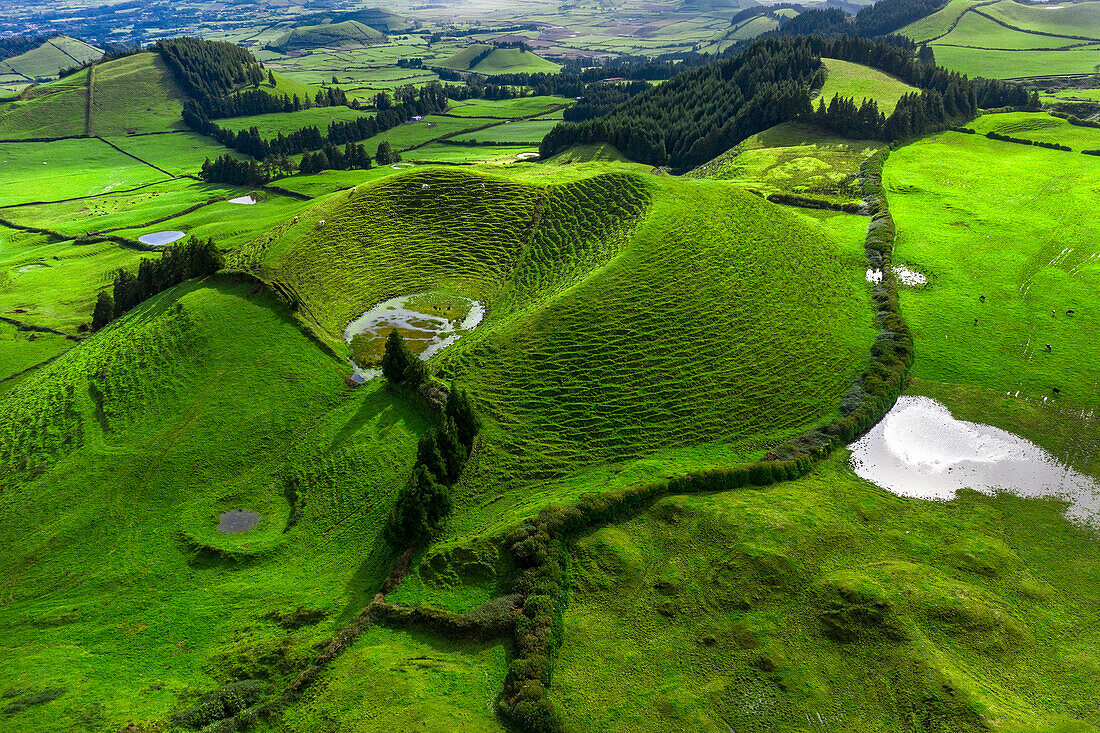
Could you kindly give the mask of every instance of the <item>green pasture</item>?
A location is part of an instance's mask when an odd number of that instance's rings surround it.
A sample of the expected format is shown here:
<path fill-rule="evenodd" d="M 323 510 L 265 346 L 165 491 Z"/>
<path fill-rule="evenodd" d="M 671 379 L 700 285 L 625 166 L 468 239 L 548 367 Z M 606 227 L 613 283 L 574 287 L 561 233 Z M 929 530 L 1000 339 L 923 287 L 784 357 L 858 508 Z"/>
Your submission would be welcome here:
<path fill-rule="evenodd" d="M 92 232 L 103 232 L 142 224 L 166 217 L 171 217 L 193 206 L 215 200 L 235 197 L 242 192 L 238 188 L 204 183 L 189 179 L 175 179 L 142 187 L 134 190 L 57 203 L 21 206 L 2 210 L 3 216 L 18 224 L 43 228 L 73 237 Z"/>
<path fill-rule="evenodd" d="M 385 35 L 379 31 L 356 21 L 351 20 L 338 23 L 295 27 L 281 37 L 269 44 L 269 48 L 280 52 L 299 51 L 310 49 L 327 47 L 336 48 L 343 46 L 371 44 L 385 40 Z"/>
<path fill-rule="evenodd" d="M 574 99 L 556 96 L 532 96 L 501 100 L 493 100 L 475 99 L 453 102 L 446 112 L 448 116 L 506 119 L 513 119 L 540 115 L 548 112 L 557 106 L 573 104 Z"/>
<path fill-rule="evenodd" d="M 55 77 L 59 70 L 97 59 L 102 55 L 102 50 L 77 39 L 66 36 L 59 36 L 49 39 L 38 47 L 22 54 L 0 61 L 0 74 L 11 74 L 23 77 L 29 81 Z"/>
<path fill-rule="evenodd" d="M 136 267 L 141 259 L 155 255 L 122 247 L 115 243 L 77 244 L 72 241 L 50 242 L 41 236 L 0 228 L 0 314 L 26 324 L 51 328 L 76 336 L 81 325 L 89 322 L 98 291 L 109 286 L 114 272 L 121 267 Z"/>
<path fill-rule="evenodd" d="M 899 33 L 918 43 L 927 41 L 944 36 L 949 32 L 957 20 L 973 6 L 980 4 L 983 0 L 951 0 L 943 8 L 902 28 Z"/>
<path fill-rule="evenodd" d="M 989 78 L 1008 79 L 1033 76 L 1055 76 L 1065 74 L 1085 74 L 1094 72 L 1100 63 L 1100 44 L 1067 50 L 1021 51 L 984 50 L 945 46 L 932 44 L 938 65 L 972 76 L 983 76 Z"/>
<path fill-rule="evenodd" d="M 18 139 L 75 136 L 84 135 L 86 128 L 85 119 L 87 76 L 89 72 L 85 70 L 59 80 L 37 86 L 24 92 L 19 100 L 0 104 L 0 139 Z"/>
<path fill-rule="evenodd" d="M 537 152 L 537 145 L 508 145 L 476 146 L 454 145 L 446 143 L 429 143 L 407 153 L 405 157 L 410 160 L 438 163 L 510 162 L 515 160 L 518 154 Z"/>
<path fill-rule="evenodd" d="M 964 492 L 949 504 L 900 498 L 855 477 L 840 454 L 800 480 L 763 489 L 663 499 L 639 517 L 583 535 L 571 548 L 572 590 L 564 621 L 564 639 L 550 691 L 572 727 L 579 731 L 753 730 L 960 731 L 1009 730 L 1013 731 L 1094 730 L 1100 712 L 1091 694 L 1100 558 L 1095 535 L 1065 521 L 1059 504 Z"/>
<path fill-rule="evenodd" d="M 751 137 L 726 153 L 691 172 L 690 177 L 728 180 L 737 185 L 766 193 L 785 193 L 838 203 L 858 201 L 863 198 L 858 179 L 860 165 L 872 154 L 881 148 L 881 144 L 868 141 L 855 141 L 825 133 L 813 127 L 794 123 L 785 123 Z"/>
<path fill-rule="evenodd" d="M 464 141 L 514 143 L 525 143 L 537 146 L 549 131 L 559 123 L 555 120 L 530 120 L 509 122 L 471 133 L 457 135 L 454 139 Z"/>
<path fill-rule="evenodd" d="M 1011 26 L 1030 30 L 1041 33 L 1086 37 L 1100 41 L 1100 3 L 1089 1 L 1027 5 L 1009 0 L 1002 1 L 982 8 L 983 12 Z"/>
<path fill-rule="evenodd" d="M 254 126 L 264 138 L 275 138 L 279 133 L 288 134 L 307 126 L 316 126 L 324 136 L 330 123 L 353 121 L 370 114 L 341 106 L 333 107 L 314 107 L 294 112 L 274 113 L 228 118 L 216 121 L 220 127 L 236 131 L 247 130 Z"/>
<path fill-rule="evenodd" d="M 74 346 L 73 342 L 55 334 L 20 330 L 15 326 L 5 322 L 0 322 L 0 396 L 7 390 L 6 381 L 16 374 L 55 357 L 63 353 Z"/>
<path fill-rule="evenodd" d="M 1088 89 L 1069 88 L 1047 93 L 1039 94 L 1042 100 L 1048 102 L 1053 102 L 1076 99 L 1100 102 L 1100 89 Z"/>
<path fill-rule="evenodd" d="M 938 47 L 944 45 L 965 46 L 969 47 L 1012 50 L 1017 49 L 1060 48 L 1073 45 L 1080 45 L 1082 41 L 1076 41 L 1064 38 L 1027 33 L 1010 29 L 984 16 L 971 12 L 962 16 L 957 26 L 947 35 L 932 44 L 934 51 L 938 52 Z"/>
<path fill-rule="evenodd" d="M 853 99 L 858 105 L 865 99 L 873 99 L 878 105 L 880 111 L 887 115 L 891 114 L 903 95 L 920 91 L 915 88 L 887 74 L 869 67 L 836 59 L 822 59 L 828 75 L 819 96 L 828 104 L 836 95 Z"/>
<path fill-rule="evenodd" d="M 21 471 L 12 458 L 25 457 L 46 471 L 28 484 L 5 481 L 0 522 L 0 567 L 21 577 L 0 611 L 6 633 L 0 648 L 0 686 L 21 699 L 45 689 L 62 690 L 60 701 L 7 712 L 5 725 L 22 730 L 145 727 L 196 704 L 200 694 L 239 679 L 259 679 L 274 691 L 315 656 L 314 645 L 355 617 L 388 571 L 389 553 L 379 536 L 382 522 L 412 460 L 424 418 L 377 383 L 351 393 L 342 380 L 348 368 L 308 339 L 281 305 L 248 284 L 214 280 L 182 286 L 156 298 L 51 364 L 22 379 L 0 402 L 0 458 L 6 475 Z M 244 506 L 263 514 L 247 537 L 215 532 L 221 512 Z M 475 678 L 458 676 L 456 683 L 488 687 L 504 671 L 501 651 L 487 650 Z M 424 654 L 412 639 L 403 646 L 387 645 L 395 660 Z M 283 487 L 298 479 L 310 488 L 293 506 Z M 443 670 L 419 677 L 424 690 L 449 679 Z M 37 434 L 28 422 L 51 424 L 52 435 Z"/>
<path fill-rule="evenodd" d="M 0 143 L 0 200 L 6 205 L 37 201 L 56 201 L 73 197 L 99 195 L 168 179 L 165 174 L 116 150 L 101 140 L 93 139 L 62 140 L 48 143 Z"/>
<path fill-rule="evenodd" d="M 1100 253 L 1096 219 L 1086 215 L 1100 179 L 1100 161 L 1094 157 L 990 140 L 978 135 L 947 133 L 904 147 L 890 155 L 884 174 L 890 205 L 899 232 L 894 259 L 928 275 L 929 285 L 902 293 L 901 306 L 918 342 L 914 376 L 922 380 L 986 390 L 990 394 L 1022 403 L 1054 400 L 1060 406 L 1092 410 L 1100 394 L 1091 365 L 1100 357 L 1100 345 L 1092 335 L 1097 328 L 1096 297 L 1100 283 Z"/>
<path fill-rule="evenodd" d="M 311 686 L 306 695 L 287 710 L 277 731 L 314 731 L 329 725 L 355 730 L 379 730 L 400 726 L 408 730 L 437 731 L 461 730 L 473 733 L 501 731 L 492 703 L 502 687 L 507 665 L 504 645 L 488 643 L 450 642 L 422 632 L 402 632 L 372 626 Z"/>
<path fill-rule="evenodd" d="M 96 66 L 92 102 L 92 125 L 94 133 L 101 136 L 123 135 L 186 129 L 181 118 L 184 96 L 164 62 L 157 53 L 141 53 Z"/>
<path fill-rule="evenodd" d="M 1083 150 L 1100 150 L 1100 129 L 1085 126 L 1073 125 L 1066 120 L 1043 113 L 1007 113 L 982 115 L 967 126 L 983 135 L 989 131 L 1012 137 L 1041 142 L 1056 143 L 1069 147 L 1076 152 Z"/>
<path fill-rule="evenodd" d="M 487 125 L 498 125 L 501 120 L 482 118 L 453 118 L 437 115 L 431 115 L 418 122 L 409 122 L 378 134 L 362 142 L 372 156 L 381 142 L 387 141 L 395 151 L 405 151 L 454 133 L 460 133 Z"/>
<path fill-rule="evenodd" d="M 198 175 L 206 158 L 213 160 L 224 154 L 242 160 L 249 160 L 248 156 L 216 143 L 213 139 L 190 131 L 182 131 L 166 134 L 105 138 L 117 147 L 138 158 L 150 162 L 174 175 Z"/>

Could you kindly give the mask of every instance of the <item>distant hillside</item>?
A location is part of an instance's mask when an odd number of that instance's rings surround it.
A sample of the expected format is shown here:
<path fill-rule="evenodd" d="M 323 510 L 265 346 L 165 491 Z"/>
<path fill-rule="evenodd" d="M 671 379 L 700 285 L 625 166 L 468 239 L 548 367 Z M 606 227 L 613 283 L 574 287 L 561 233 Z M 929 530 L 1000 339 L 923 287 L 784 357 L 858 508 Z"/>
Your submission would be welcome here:
<path fill-rule="evenodd" d="M 340 13 L 314 13 L 301 18 L 302 24 L 315 25 L 337 24 L 349 21 L 355 21 L 385 33 L 401 32 L 413 28 L 412 24 L 405 18 L 387 9 L 375 7 Z"/>
<path fill-rule="evenodd" d="M 438 66 L 458 71 L 474 71 L 484 74 L 517 73 L 554 73 L 561 69 L 559 65 L 545 59 L 532 52 L 516 48 L 499 48 L 486 44 L 472 44 L 458 53 L 435 64 Z"/>
<path fill-rule="evenodd" d="M 29 81 L 41 81 L 57 77 L 59 70 L 81 65 L 103 56 L 102 50 L 79 40 L 65 36 L 57 36 L 44 41 L 35 48 L 0 62 L 0 75 L 10 74 L 20 76 Z"/>
<path fill-rule="evenodd" d="M 384 41 L 387 37 L 381 32 L 354 19 L 338 23 L 296 27 L 267 47 L 272 50 L 286 52 L 326 47 L 331 48 L 374 44 Z"/>
<path fill-rule="evenodd" d="M 682 11 L 709 12 L 736 11 L 760 6 L 761 4 L 755 0 L 685 0 L 678 9 Z"/>

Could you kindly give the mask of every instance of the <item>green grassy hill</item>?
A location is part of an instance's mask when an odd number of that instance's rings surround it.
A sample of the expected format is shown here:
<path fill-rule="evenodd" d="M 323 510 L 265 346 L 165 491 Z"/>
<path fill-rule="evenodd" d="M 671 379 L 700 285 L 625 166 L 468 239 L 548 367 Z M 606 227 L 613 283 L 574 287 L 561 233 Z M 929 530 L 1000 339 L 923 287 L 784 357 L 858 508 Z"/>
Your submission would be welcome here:
<path fill-rule="evenodd" d="M 836 95 L 853 99 L 858 105 L 865 99 L 872 99 L 878 104 L 879 110 L 888 116 L 892 113 L 901 97 L 906 94 L 919 92 L 919 90 L 885 73 L 869 67 L 840 60 L 839 59 L 821 59 L 827 73 L 826 81 L 819 95 L 827 104 Z"/>
<path fill-rule="evenodd" d="M 984 2 L 977 0 L 953 0 L 943 9 L 904 28 L 899 32 L 917 42 L 929 42 L 939 64 L 967 74 L 998 78 L 1090 73 L 1100 66 L 1100 3 L 1095 0 L 1062 4 L 1025 5 L 1011 0 Z"/>
<path fill-rule="evenodd" d="M 827 415 L 857 367 L 870 324 L 860 303 L 860 255 L 849 241 L 842 250 L 817 223 L 777 209 L 726 184 L 677 182 L 617 174 L 546 188 L 439 170 L 391 177 L 347 198 L 337 197 L 241 263 L 296 289 L 320 334 L 339 348 L 344 325 L 375 303 L 396 295 L 444 288 L 489 304 L 490 314 L 483 326 L 444 357 L 449 372 L 470 383 L 500 429 L 507 452 L 483 462 L 486 472 L 514 471 L 518 459 L 530 474 L 570 470 L 587 463 L 718 441 L 751 453 L 771 439 Z M 785 302 L 766 282 L 775 277 L 806 290 L 801 306 Z M 828 303 L 840 319 L 826 323 L 796 315 L 808 302 Z M 764 375 L 779 365 L 797 376 L 798 389 L 775 390 Z M 712 207 L 712 223 L 704 225 L 693 213 L 700 199 Z M 764 337 L 749 340 L 739 335 L 768 322 Z M 607 401 L 598 420 L 591 417 L 594 394 Z M 822 338 L 830 342 L 830 359 L 818 359 Z M 722 295 L 734 280 L 741 283 L 738 296 Z M 795 241 L 798 250 L 782 249 L 778 243 Z M 675 279 L 667 276 L 669 263 L 677 263 Z M 651 283 L 643 292 L 630 283 Z"/>
<path fill-rule="evenodd" d="M 371 27 L 354 20 L 322 25 L 296 27 L 270 45 L 269 48 L 285 53 L 326 47 L 333 48 L 374 44 L 385 40 L 385 34 Z"/>
<path fill-rule="evenodd" d="M 158 54 L 145 52 L 94 66 L 91 112 L 92 134 L 109 136 L 185 129 L 181 117 L 185 96 Z M 35 87 L 22 95 L 23 99 L 0 106 L 0 137 L 11 139 L 83 135 L 86 129 L 89 71 L 85 70 L 65 78 Z"/>
<path fill-rule="evenodd" d="M 560 69 L 559 65 L 540 57 L 534 53 L 516 48 L 496 48 L 486 57 L 471 65 L 480 54 L 493 47 L 486 44 L 473 44 L 455 54 L 435 63 L 438 66 L 459 71 L 474 71 L 484 74 L 515 73 L 555 73 Z"/>
<path fill-rule="evenodd" d="M 43 80 L 56 77 L 59 70 L 77 66 L 99 58 L 104 54 L 102 50 L 84 42 L 67 36 L 58 36 L 49 39 L 37 48 L 17 56 L 0 61 L 0 75 L 12 74 L 25 78 L 27 82 Z"/>
<path fill-rule="evenodd" d="M 61 703 L 6 709 L 5 724 L 24 729 L 115 729 L 129 721 L 143 726 L 193 704 L 199 692 L 258 674 L 274 689 L 291 669 L 312 656 L 311 645 L 358 612 L 387 569 L 388 553 L 377 534 L 425 423 L 422 417 L 374 385 L 351 395 L 339 377 L 345 368 L 306 337 L 282 307 L 248 283 L 214 280 L 166 293 L 17 385 L 0 403 L 0 469 L 3 473 L 0 566 L 21 576 L 19 588 L 0 611 L 6 629 L 0 685 L 15 696 L 60 690 Z M 250 508 L 264 515 L 248 537 L 215 533 L 218 514 L 233 508 Z M 287 501 L 287 486 L 309 485 L 309 499 Z M 300 608 L 306 621 L 280 622 L 271 612 L 292 614 Z"/>

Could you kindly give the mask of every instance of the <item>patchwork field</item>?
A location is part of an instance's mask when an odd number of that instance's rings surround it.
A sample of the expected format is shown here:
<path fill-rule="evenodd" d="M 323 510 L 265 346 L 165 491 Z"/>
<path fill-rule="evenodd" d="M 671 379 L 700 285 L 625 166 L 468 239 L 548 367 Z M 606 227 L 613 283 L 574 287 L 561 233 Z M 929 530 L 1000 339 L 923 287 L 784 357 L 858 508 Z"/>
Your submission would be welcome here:
<path fill-rule="evenodd" d="M 1091 73 L 1100 65 L 1100 2 L 1089 0 L 1059 4 L 1026 5 L 1010 0 L 987 2 L 979 0 L 952 0 L 943 9 L 902 29 L 901 33 L 917 42 L 929 42 L 938 64 L 963 73 L 996 78 L 1011 78 Z"/>

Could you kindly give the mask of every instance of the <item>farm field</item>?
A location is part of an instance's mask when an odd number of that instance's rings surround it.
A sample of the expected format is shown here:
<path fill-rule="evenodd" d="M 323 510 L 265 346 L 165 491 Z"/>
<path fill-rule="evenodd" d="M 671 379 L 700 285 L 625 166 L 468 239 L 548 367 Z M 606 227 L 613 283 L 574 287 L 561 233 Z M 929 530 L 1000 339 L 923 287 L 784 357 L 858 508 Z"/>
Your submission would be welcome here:
<path fill-rule="evenodd" d="M 31 82 L 57 77 L 59 69 L 72 67 L 78 64 L 97 59 L 102 55 L 102 50 L 77 39 L 66 36 L 57 36 L 47 40 L 38 47 L 19 55 L 0 61 L 0 77 L 8 77 L 8 82 L 0 84 L 0 88 L 22 87 Z"/>
<path fill-rule="evenodd" d="M 572 104 L 574 100 L 569 98 L 554 96 L 534 96 L 503 100 L 473 99 L 453 102 L 446 112 L 447 116 L 464 117 L 474 117 L 500 119 L 512 119 L 537 115 L 551 111 L 554 107 Z"/>
<path fill-rule="evenodd" d="M 554 120 L 531 120 L 511 122 L 470 133 L 463 133 L 455 136 L 454 140 L 481 142 L 519 143 L 525 143 L 537 146 L 542 139 L 558 122 Z"/>
<path fill-rule="evenodd" d="M 1087 336 L 1096 328 L 1094 306 L 1100 262 L 1095 218 L 1080 216 L 1100 178 L 1100 161 L 1094 157 L 990 140 L 980 136 L 946 132 L 898 150 L 889 158 L 884 178 L 898 230 L 895 259 L 929 276 L 929 286 L 902 293 L 902 304 L 920 346 L 913 374 L 921 380 L 986 390 L 990 398 L 1010 396 L 1013 400 L 1042 403 L 1054 398 L 1053 387 L 1061 390 L 1055 401 L 1061 406 L 1092 410 L 1100 394 L 1089 363 L 1099 357 L 1097 341 Z"/>
<path fill-rule="evenodd" d="M 1100 129 L 1070 124 L 1068 121 L 1045 113 L 1029 113 L 1015 113 L 983 115 L 968 126 L 981 134 L 992 132 L 1016 138 L 1063 145 L 1077 152 L 1084 150 L 1100 150 Z"/>
<path fill-rule="evenodd" d="M 186 129 L 181 118 L 184 96 L 165 64 L 156 53 L 141 53 L 104 64 L 95 66 L 95 80 L 92 99 L 92 127 L 95 134 L 103 136 L 124 135 Z"/>
<path fill-rule="evenodd" d="M 919 90 L 893 77 L 872 68 L 835 59 L 823 59 L 823 63 L 827 70 L 828 76 L 819 96 L 827 103 L 836 95 L 853 99 L 858 105 L 865 99 L 873 99 L 884 114 L 890 115 L 903 95 L 919 91 Z"/>
<path fill-rule="evenodd" d="M 491 145 L 471 146 L 442 143 L 429 143 L 409 152 L 405 156 L 407 160 L 434 163 L 458 163 L 507 162 L 514 161 L 517 155 L 537 153 L 537 145 Z"/>
<path fill-rule="evenodd" d="M 0 139 L 16 139 L 62 137 L 83 135 L 86 131 L 85 110 L 88 72 L 84 70 L 59 80 L 40 85 L 23 94 L 29 98 L 0 104 Z"/>
<path fill-rule="evenodd" d="M 1100 64 L 1100 2 L 1091 1 L 1053 5 L 1026 5 L 1010 0 L 989 3 L 976 0 L 952 0 L 944 8 L 902 29 L 902 34 L 917 42 L 929 42 L 939 64 L 966 74 L 1002 78 L 1090 73 Z"/>
<path fill-rule="evenodd" d="M 120 152 L 99 139 L 74 139 L 43 143 L 28 143 L 22 142 L 0 143 L 0 196 L 7 205 L 37 201 L 56 201 L 75 197 L 96 195 L 166 180 L 171 176 Z"/>
<path fill-rule="evenodd" d="M 264 138 L 275 138 L 279 133 L 288 134 L 304 127 L 316 126 L 323 134 L 330 123 L 352 121 L 372 113 L 354 110 L 343 106 L 317 107 L 293 112 L 281 112 L 229 118 L 217 121 L 220 127 L 235 131 L 248 130 L 255 126 Z"/>
<path fill-rule="evenodd" d="M 49 333 L 39 333 L 19 330 L 15 325 L 0 321 L 0 396 L 9 388 L 7 382 L 17 374 L 58 356 L 71 348 L 74 344 L 62 336 Z"/>

